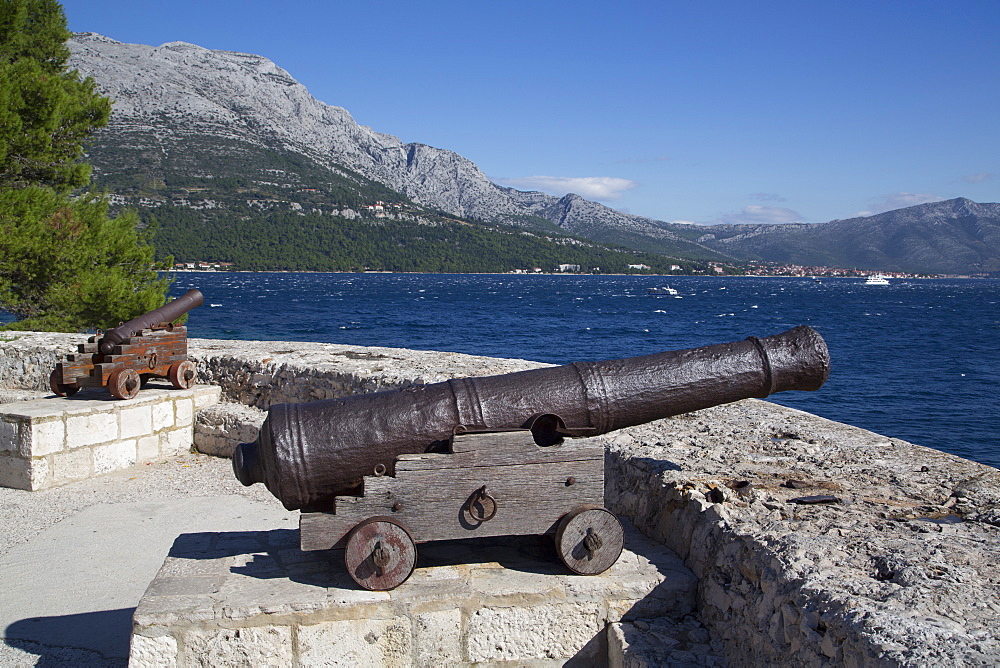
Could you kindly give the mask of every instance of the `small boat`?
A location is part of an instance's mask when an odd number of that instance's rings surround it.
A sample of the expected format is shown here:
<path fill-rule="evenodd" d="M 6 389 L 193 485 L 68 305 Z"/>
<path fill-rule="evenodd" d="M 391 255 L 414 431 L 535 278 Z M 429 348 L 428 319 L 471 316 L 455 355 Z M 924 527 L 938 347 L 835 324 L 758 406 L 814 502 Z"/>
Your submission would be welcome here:
<path fill-rule="evenodd" d="M 866 285 L 888 285 L 890 284 L 886 277 L 880 274 L 876 273 L 867 277 L 866 281 L 863 283 Z"/>
<path fill-rule="evenodd" d="M 656 287 L 648 288 L 647 294 L 652 295 L 669 295 L 674 296 L 678 295 L 678 291 L 670 286 L 664 286 L 660 287 Z"/>

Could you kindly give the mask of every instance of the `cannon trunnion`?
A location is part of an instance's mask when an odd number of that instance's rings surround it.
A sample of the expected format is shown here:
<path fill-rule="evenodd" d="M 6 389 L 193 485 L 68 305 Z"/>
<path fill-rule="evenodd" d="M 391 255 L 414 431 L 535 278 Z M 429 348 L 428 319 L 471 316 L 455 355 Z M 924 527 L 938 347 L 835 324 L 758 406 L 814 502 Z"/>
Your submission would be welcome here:
<path fill-rule="evenodd" d="M 330 511 L 305 511 L 300 514 L 300 541 L 303 551 L 344 548 L 344 563 L 352 580 L 369 590 L 390 590 L 406 580 L 415 567 L 418 542 L 509 535 L 553 534 L 559 559 L 573 572 L 586 575 L 602 573 L 616 562 L 624 546 L 623 528 L 615 516 L 602 507 L 604 499 L 604 450 L 599 444 L 570 439 L 548 446 L 537 445 L 530 430 L 455 435 L 447 452 L 404 454 L 395 459 L 395 476 L 385 475 L 383 466 L 364 478 L 362 496 L 336 496 Z"/>

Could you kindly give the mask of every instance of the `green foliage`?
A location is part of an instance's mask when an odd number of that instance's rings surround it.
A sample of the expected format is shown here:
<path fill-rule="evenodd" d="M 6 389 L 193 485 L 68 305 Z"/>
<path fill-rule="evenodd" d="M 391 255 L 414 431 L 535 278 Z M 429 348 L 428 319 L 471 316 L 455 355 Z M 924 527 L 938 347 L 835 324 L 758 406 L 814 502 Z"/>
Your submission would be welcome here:
<path fill-rule="evenodd" d="M 96 129 L 106 124 L 110 114 L 110 101 L 98 94 L 92 78 L 81 79 L 78 72 L 65 70 L 69 52 L 64 43 L 69 35 L 60 5 L 52 0 L 0 0 L 0 188 L 21 188 L 38 184 L 66 191 L 86 185 L 89 181 L 90 167 L 78 161 L 83 156 L 83 141 Z"/>
<path fill-rule="evenodd" d="M 148 231 L 140 232 L 138 216 L 132 211 L 109 219 L 107 198 L 97 195 L 70 196 L 71 191 L 89 183 L 90 166 L 80 162 L 85 138 L 108 121 L 111 101 L 98 95 L 94 82 L 66 69 L 69 52 L 64 43 L 69 36 L 61 6 L 52 0 L 0 0 L 0 308 L 18 319 L 3 329 L 72 331 L 113 326 L 162 304 L 170 281 L 158 277 Z"/>
<path fill-rule="evenodd" d="M 90 328 L 108 328 L 161 305 L 168 285 L 155 271 L 152 247 L 146 242 L 149 231 L 138 233 L 136 214 L 128 213 L 109 219 L 105 198 L 85 196 L 72 201 L 46 187 L 0 191 L 0 304 L 19 319 L 4 328 L 23 330 L 78 331 Z"/>
<path fill-rule="evenodd" d="M 631 252 L 563 237 L 553 238 L 510 228 L 492 228 L 460 222 L 424 224 L 386 219 L 348 219 L 322 214 L 301 214 L 286 210 L 259 212 L 246 207 L 200 212 L 186 207 L 164 206 L 156 210 L 155 246 L 170 252 L 180 261 L 228 261 L 245 270 L 357 271 L 368 270 L 457 273 L 501 272 L 538 267 L 550 272 L 560 264 L 579 264 L 585 272 L 598 268 L 605 273 L 627 273 L 629 264 L 647 264 L 656 272 L 668 273 L 670 264 L 682 264 L 690 273 L 692 264 L 656 255 Z"/>

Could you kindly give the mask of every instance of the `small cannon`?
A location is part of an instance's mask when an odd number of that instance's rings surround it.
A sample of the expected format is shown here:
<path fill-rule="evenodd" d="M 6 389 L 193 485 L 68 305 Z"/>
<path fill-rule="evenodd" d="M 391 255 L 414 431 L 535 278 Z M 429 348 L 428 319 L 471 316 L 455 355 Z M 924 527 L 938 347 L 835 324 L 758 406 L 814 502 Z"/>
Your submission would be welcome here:
<path fill-rule="evenodd" d="M 179 298 L 105 332 L 90 337 L 87 343 L 78 345 L 78 353 L 66 355 L 64 361 L 57 364 L 50 377 L 50 387 L 57 396 L 71 396 L 84 387 L 106 387 L 113 396 L 119 399 L 132 399 L 151 377 L 166 377 L 175 388 L 184 389 L 193 386 L 197 368 L 187 357 L 187 332 L 186 327 L 170 323 L 203 303 L 203 295 L 194 288 Z"/>
<path fill-rule="evenodd" d="M 362 588 L 388 590 L 407 580 L 416 562 L 416 542 L 483 536 L 554 534 L 559 558 L 575 573 L 596 575 L 615 563 L 624 545 L 622 526 L 604 506 L 604 450 L 588 440 L 572 442 L 564 437 L 589 436 L 750 397 L 762 398 L 783 390 L 817 390 L 829 375 L 829 353 L 818 332 L 802 326 L 770 337 L 603 362 L 579 363 L 490 377 L 457 379 L 393 391 L 313 402 L 272 406 L 255 443 L 240 444 L 232 457 L 235 476 L 246 486 L 261 481 L 289 510 L 300 509 L 300 543 L 303 550 L 343 548 L 348 573 Z"/>

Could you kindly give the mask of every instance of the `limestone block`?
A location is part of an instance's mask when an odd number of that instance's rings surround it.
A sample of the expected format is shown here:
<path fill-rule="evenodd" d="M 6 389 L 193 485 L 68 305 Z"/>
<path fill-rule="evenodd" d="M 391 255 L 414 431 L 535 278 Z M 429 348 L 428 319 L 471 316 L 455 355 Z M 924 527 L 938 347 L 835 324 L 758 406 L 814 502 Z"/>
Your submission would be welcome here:
<path fill-rule="evenodd" d="M 159 456 L 159 438 L 156 434 L 140 437 L 137 442 L 136 453 L 136 462 L 144 462 L 156 460 Z"/>
<path fill-rule="evenodd" d="M 115 440 L 118 436 L 118 425 L 116 415 L 112 412 L 97 412 L 78 415 L 71 415 L 66 418 L 66 445 L 69 450 L 99 443 L 104 443 Z"/>
<path fill-rule="evenodd" d="M 11 452 L 17 452 L 21 438 L 20 433 L 19 423 L 4 420 L 0 420 L 0 453 Z"/>
<path fill-rule="evenodd" d="M 256 440 L 260 427 L 267 414 L 264 411 L 240 404 L 228 403 L 221 403 L 197 412 L 194 430 L 194 445 L 200 452 L 217 456 L 230 457 L 237 444 Z"/>
<path fill-rule="evenodd" d="M 22 458 L 8 455 L 0 455 L 0 485 L 16 489 L 32 490 L 30 478 L 31 470 L 30 462 Z"/>
<path fill-rule="evenodd" d="M 295 666 L 292 642 L 292 629 L 287 626 L 263 626 L 232 629 L 190 629 L 183 634 L 184 655 L 181 663 L 186 666 L 202 666 L 214 668 L 221 668 L 251 666 Z"/>
<path fill-rule="evenodd" d="M 102 474 L 134 466 L 136 462 L 136 447 L 137 443 L 135 439 L 114 442 L 109 444 L 94 446 L 93 451 L 94 474 Z"/>
<path fill-rule="evenodd" d="M 177 642 L 172 636 L 167 635 L 156 637 L 149 637 L 141 635 L 135 635 L 131 637 L 129 665 L 134 668 L 172 668 L 176 665 L 178 649 Z"/>
<path fill-rule="evenodd" d="M 174 401 L 175 419 L 174 425 L 181 428 L 192 424 L 194 412 L 194 403 L 192 399 L 178 399 Z"/>
<path fill-rule="evenodd" d="M 131 438 L 135 438 L 147 435 L 151 432 L 152 424 L 152 406 L 147 404 L 121 408 L 119 414 L 120 438 L 124 439 Z"/>
<path fill-rule="evenodd" d="M 460 609 L 455 609 L 417 614 L 414 619 L 414 664 L 422 668 L 434 668 L 455 663 L 461 658 L 462 652 L 460 640 L 460 631 L 462 624 L 462 614 Z"/>
<path fill-rule="evenodd" d="M 386 620 L 372 619 L 337 621 L 300 626 L 298 630 L 299 656 L 299 666 L 364 666 L 405 667 L 411 665 L 412 642 L 409 619 L 405 617 L 397 617 Z"/>
<path fill-rule="evenodd" d="M 81 448 L 53 455 L 53 478 L 55 482 L 61 483 L 86 478 L 92 476 L 92 457 L 90 448 Z"/>
<path fill-rule="evenodd" d="M 172 426 L 174 421 L 174 411 L 173 402 L 167 400 L 155 404 L 151 407 L 152 415 L 152 428 L 155 433 Z"/>
<path fill-rule="evenodd" d="M 166 431 L 160 433 L 160 455 L 163 456 L 188 452 L 192 444 L 192 431 L 189 429 L 175 429 Z"/>
<path fill-rule="evenodd" d="M 604 629 L 604 619 L 598 604 L 570 604 L 540 605 L 529 607 L 503 607 L 483 608 L 470 615 L 467 624 L 465 643 L 468 659 L 473 662 L 522 661 L 553 659 L 564 659 L 572 657 L 595 638 Z"/>
<path fill-rule="evenodd" d="M 61 451 L 64 446 L 66 438 L 66 431 L 65 424 L 61 418 L 47 419 L 33 419 L 30 424 L 30 436 L 22 446 L 22 456 L 29 457 L 41 457 Z M 24 446 L 28 446 L 26 453 Z"/>

